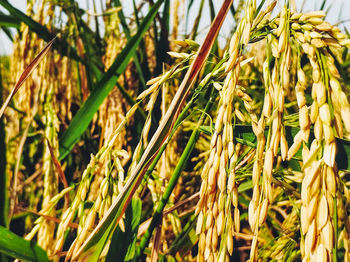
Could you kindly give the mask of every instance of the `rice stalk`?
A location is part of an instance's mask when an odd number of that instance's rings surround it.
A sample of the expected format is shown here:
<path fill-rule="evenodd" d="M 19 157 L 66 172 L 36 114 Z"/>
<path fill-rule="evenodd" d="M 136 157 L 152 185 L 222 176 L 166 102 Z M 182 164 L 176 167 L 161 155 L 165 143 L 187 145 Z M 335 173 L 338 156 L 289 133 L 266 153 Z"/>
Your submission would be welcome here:
<path fill-rule="evenodd" d="M 145 22 L 139 23 L 148 5 L 143 1 L 134 3 L 135 17 L 125 16 L 120 1 L 107 1 L 99 14 L 82 9 L 77 3 L 33 1 L 28 4 L 27 16 L 23 16 L 5 2 L 4 6 L 24 22 L 15 41 L 15 50 L 5 82 L 4 95 L 10 94 L 16 80 L 44 46 L 44 38 L 57 32 L 59 37 L 54 50 L 44 57 L 8 104 L 2 117 L 6 130 L 6 178 L 14 183 L 3 186 L 10 189 L 10 229 L 39 244 L 52 260 L 152 260 L 227 261 L 231 259 L 255 261 L 350 261 L 349 192 L 349 173 L 350 137 L 348 87 L 350 41 L 345 33 L 326 21 L 324 11 L 298 13 L 294 1 L 279 6 L 275 0 L 256 6 L 256 0 L 239 1 L 237 9 L 230 7 L 235 20 L 230 38 L 214 39 L 232 2 L 226 1 L 202 45 L 197 44 L 200 25 L 196 24 L 186 32 L 178 25 L 169 23 L 191 15 L 184 7 L 183 1 L 165 1 L 164 12 L 157 13 L 161 0 L 151 7 Z M 193 39 L 175 40 L 170 46 L 168 60 L 163 57 L 167 41 L 191 31 Z M 76 60 L 63 49 L 59 46 L 65 41 L 76 48 L 79 55 Z M 198 22 L 205 14 L 204 1 L 198 1 L 204 10 L 198 13 Z M 214 17 L 214 1 L 209 1 L 210 15 Z M 0 242 L 0 253 L 12 244 Z M 14 246 L 16 258 L 22 258 L 22 253 Z M 96 26 L 105 27 L 104 36 Z M 61 151 L 60 162 L 56 159 Z"/>

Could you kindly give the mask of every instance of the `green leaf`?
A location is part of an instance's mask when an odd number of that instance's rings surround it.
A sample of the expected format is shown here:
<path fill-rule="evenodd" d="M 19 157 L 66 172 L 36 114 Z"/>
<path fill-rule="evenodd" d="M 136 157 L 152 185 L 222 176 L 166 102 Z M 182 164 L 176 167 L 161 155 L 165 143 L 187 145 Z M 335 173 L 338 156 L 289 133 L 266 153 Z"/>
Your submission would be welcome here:
<path fill-rule="evenodd" d="M 1 105 L 0 112 L 0 118 L 1 118 L 4 112 L 10 101 L 25 81 L 37 66 L 40 62 L 45 56 L 54 42 L 56 38 L 53 38 L 42 50 L 31 62 L 25 69 L 20 76 L 15 86 L 10 93 L 2 106 Z"/>
<path fill-rule="evenodd" d="M 153 213 L 151 222 L 144 235 L 140 241 L 139 249 L 137 252 L 138 258 L 144 251 L 144 250 L 148 245 L 151 237 L 155 228 L 161 223 L 163 211 L 174 189 L 177 184 L 178 180 L 188 161 L 194 148 L 200 134 L 200 129 L 198 128 L 202 125 L 214 102 L 214 99 L 209 99 L 209 100 L 197 124 L 197 127 L 193 131 L 181 156 L 172 174 L 165 190 Z M 217 93 L 213 91 L 213 87 L 211 93 Z M 210 95 L 210 97 L 216 97 L 211 95 Z"/>
<path fill-rule="evenodd" d="M 18 28 L 20 27 L 20 23 L 17 19 L 12 16 L 4 14 L 0 12 L 0 26 L 9 27 L 13 27 Z"/>
<path fill-rule="evenodd" d="M 135 53 L 133 59 L 140 81 L 142 85 L 142 89 L 146 89 L 146 83 L 142 69 L 137 55 L 135 51 Z M 124 32 L 127 39 L 128 41 L 131 37 L 130 34 L 130 30 L 127 24 L 126 19 L 122 8 L 118 13 L 118 16 L 120 20 Z M 122 7 L 120 0 L 114 0 L 116 8 L 117 7 Z"/>
<path fill-rule="evenodd" d="M 4 26 L 0 26 L 0 30 L 2 30 L 7 36 L 10 40 L 12 42 L 13 42 L 13 38 L 12 33 L 10 29 Z"/>
<path fill-rule="evenodd" d="M 113 235 L 111 244 L 109 252 L 106 258 L 106 262 L 121 261 L 134 261 L 136 253 L 136 243 L 138 230 L 141 218 L 142 206 L 142 201 L 138 198 L 134 198 L 131 203 L 126 210 L 125 215 L 124 224 L 125 222 L 125 232 L 121 231 L 120 227 L 118 227 Z"/>
<path fill-rule="evenodd" d="M 88 126 L 99 107 L 110 92 L 114 87 L 119 77 L 124 71 L 128 64 L 143 36 L 150 26 L 160 6 L 164 0 L 158 0 L 156 4 L 154 4 L 147 15 L 142 22 L 135 36 L 130 39 L 125 47 L 108 70 L 102 77 L 100 81 L 97 82 L 95 87 L 88 98 L 79 110 L 72 120 L 69 126 L 60 139 L 60 159 L 63 159 L 70 151 L 79 140 L 81 136 Z"/>
<path fill-rule="evenodd" d="M 164 4 L 163 15 L 163 20 L 165 25 L 165 29 L 167 30 L 168 33 L 170 30 L 170 16 L 171 18 L 170 13 L 170 0 L 166 0 Z"/>
<path fill-rule="evenodd" d="M 319 9 L 320 10 L 324 10 L 327 0 L 323 0 L 323 1 Z"/>
<path fill-rule="evenodd" d="M 4 153 L 0 153 L 0 208 L 0 225 L 3 226 L 7 227 L 8 225 L 8 193 L 7 184 L 6 163 L 6 154 Z M 3 119 L 4 118 L 0 118 L 0 152 L 6 152 L 5 133 L 5 127 Z M 3 89 L 1 70 L 0 71 L 0 105 L 2 102 L 2 96 L 4 88 Z"/>
<path fill-rule="evenodd" d="M 190 37 L 191 40 L 195 40 L 198 32 L 198 28 L 200 23 L 201 17 L 202 19 L 202 14 L 204 6 L 204 0 L 202 0 L 200 4 L 197 16 L 194 22 L 194 24 L 191 32 Z"/>
<path fill-rule="evenodd" d="M 185 28 L 185 32 L 187 32 L 189 20 L 190 16 L 188 15 L 192 13 L 191 11 L 190 13 L 190 10 L 193 4 L 194 0 L 189 0 L 187 6 L 186 19 Z"/>
<path fill-rule="evenodd" d="M 253 188 L 253 184 L 252 180 L 247 180 L 249 181 L 246 181 L 240 184 L 238 188 L 238 192 L 240 193 L 248 190 Z"/>
<path fill-rule="evenodd" d="M 107 241 L 111 236 L 129 203 L 137 188 L 141 182 L 147 169 L 165 142 L 171 131 L 177 119 L 189 93 L 196 80 L 196 79 L 206 60 L 223 22 L 229 8 L 233 0 L 225 0 L 202 45 L 195 59 L 192 63 L 173 99 L 165 115 L 162 119 L 157 129 L 151 139 L 136 167 L 132 170 L 124 187 L 105 214 L 104 217 L 77 252 L 75 256 L 81 259 L 89 259 L 93 261 L 98 258 Z M 155 8 L 156 4 L 151 8 Z"/>
<path fill-rule="evenodd" d="M 6 0 L 1 0 L 0 5 L 4 7 L 10 14 L 14 18 L 19 22 L 23 22 L 29 27 L 30 31 L 34 32 L 41 38 L 48 42 L 52 39 L 56 37 L 56 35 L 52 33 L 44 26 L 34 20 L 13 6 Z M 68 44 L 65 40 L 61 39 L 57 39 L 53 46 L 61 54 L 67 56 L 84 64 L 86 62 L 77 54 L 75 49 Z"/>
<path fill-rule="evenodd" d="M 197 217 L 196 215 L 192 215 L 191 217 L 184 227 L 182 232 L 181 233 L 177 235 L 175 239 L 171 245 L 168 253 L 174 256 L 178 253 L 179 253 L 181 257 L 182 257 L 188 253 L 197 242 L 198 241 L 198 237 L 195 232 L 196 223 Z"/>
<path fill-rule="evenodd" d="M 99 68 L 105 68 L 101 60 L 103 50 L 102 46 L 101 41 L 98 35 L 98 27 L 96 27 L 96 32 L 92 31 L 91 29 L 84 20 L 82 16 L 86 14 L 85 10 L 80 9 L 77 2 L 73 1 L 63 3 L 63 9 L 66 10 L 68 16 L 73 17 L 75 21 L 77 29 L 77 33 L 79 37 L 82 41 L 83 48 L 82 49 L 82 55 L 84 58 L 86 76 L 87 84 L 90 91 L 93 87 L 94 80 L 101 74 L 98 70 L 97 75 L 94 67 Z"/>
<path fill-rule="evenodd" d="M 9 256 L 20 259 L 28 261 L 34 261 L 43 262 L 50 261 L 47 256 L 46 252 L 40 247 L 32 241 L 26 240 L 18 236 L 7 229 L 1 226 L 0 227 L 0 252 Z"/>
<path fill-rule="evenodd" d="M 261 1 L 257 9 L 256 10 L 255 15 L 254 13 L 254 18 L 258 15 L 262 8 L 266 0 L 262 0 L 264 1 Z"/>

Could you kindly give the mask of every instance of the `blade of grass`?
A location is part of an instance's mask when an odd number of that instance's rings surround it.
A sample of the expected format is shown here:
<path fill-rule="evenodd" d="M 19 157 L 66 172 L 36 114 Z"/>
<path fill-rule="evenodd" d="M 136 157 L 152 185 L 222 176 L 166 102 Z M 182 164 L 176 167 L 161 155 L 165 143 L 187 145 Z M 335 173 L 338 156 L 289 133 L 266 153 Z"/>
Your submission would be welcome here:
<path fill-rule="evenodd" d="M 142 70 L 143 76 L 144 74 L 145 79 L 149 79 L 151 77 L 151 73 L 148 62 L 147 56 L 147 52 L 146 45 L 144 40 L 143 38 L 140 42 L 139 47 L 139 51 L 138 56 Z M 142 1 L 139 6 L 138 8 L 137 8 L 135 0 L 133 0 L 133 4 L 134 16 L 137 27 L 138 29 L 140 26 L 139 10 L 144 6 L 145 2 L 146 1 Z"/>
<path fill-rule="evenodd" d="M 260 12 L 266 0 L 262 0 L 259 5 L 255 12 L 254 17 L 255 18 Z"/>
<path fill-rule="evenodd" d="M 170 0 L 166 0 L 164 4 L 163 13 L 163 19 L 165 28 L 168 33 L 170 30 Z"/>
<path fill-rule="evenodd" d="M 327 0 L 323 0 L 319 10 L 323 10 L 325 7 Z"/>
<path fill-rule="evenodd" d="M 169 47 L 169 34 L 166 26 L 166 22 L 163 20 L 168 18 L 164 16 L 162 18 L 158 13 L 156 17 L 158 23 L 154 23 L 153 26 L 154 27 L 153 31 L 155 35 L 154 40 L 155 50 L 156 66 L 154 70 L 154 74 L 157 75 L 161 74 L 163 69 L 163 64 L 169 62 L 169 58 L 170 58 L 167 52 L 170 50 Z M 153 4 L 153 0 L 146 0 L 150 3 L 151 7 Z M 165 8 L 167 8 L 168 2 L 167 4 L 167 0 L 165 0 L 164 7 Z M 159 36 L 157 35 L 158 31 L 160 31 Z M 158 30 L 158 29 L 158 24 L 160 28 L 160 30 Z"/>
<path fill-rule="evenodd" d="M 25 81 L 36 67 L 47 53 L 52 45 L 56 38 L 53 38 L 44 48 L 34 59 L 26 68 L 19 78 L 15 86 L 5 101 L 0 110 L 0 118 L 1 118 L 4 112 L 4 111 L 12 98 L 16 93 Z"/>
<path fill-rule="evenodd" d="M 209 4 L 210 16 L 212 22 L 215 18 L 215 8 L 213 0 L 209 0 Z M 219 57 L 219 52 L 218 39 L 216 39 L 216 40 L 213 47 L 213 53 L 217 56 Z"/>
<path fill-rule="evenodd" d="M 51 216 L 43 214 L 39 212 L 34 212 L 36 211 L 26 209 L 26 208 L 19 207 L 18 206 L 17 211 L 23 212 L 21 213 L 16 213 L 16 216 L 15 214 L 14 219 L 18 219 L 20 217 L 26 216 L 29 214 L 44 218 L 46 220 L 51 221 L 57 223 L 57 224 L 61 222 L 62 220 L 54 216 Z M 79 225 L 77 223 L 71 222 L 67 225 L 71 228 L 78 229 Z M 66 192 L 66 194 L 70 192 L 70 191 L 74 189 L 74 187 L 70 187 Z"/>
<path fill-rule="evenodd" d="M 189 38 L 193 40 L 195 40 L 196 36 L 198 32 L 199 22 L 200 24 L 200 18 L 201 20 L 204 4 L 204 0 L 201 0 L 200 6 L 199 9 L 198 14 L 194 22 L 193 28 L 192 30 Z"/>
<path fill-rule="evenodd" d="M 67 16 L 71 17 L 74 22 L 74 26 L 76 27 L 78 36 L 81 41 L 81 45 L 77 46 L 78 55 L 80 55 L 84 59 L 85 71 L 89 89 L 92 89 L 95 78 L 99 77 L 103 71 L 104 67 L 101 58 L 104 54 L 102 44 L 98 34 L 99 31 L 94 32 L 84 20 L 83 17 L 86 13 L 85 10 L 80 9 L 77 2 L 71 1 L 72 2 L 63 5 L 63 9 L 67 15 Z"/>
<path fill-rule="evenodd" d="M 99 44 L 98 48 L 101 50 L 102 48 L 101 44 L 100 29 L 99 30 L 100 26 L 98 21 L 98 17 L 96 16 L 94 17 L 95 21 L 95 39 L 96 43 L 100 43 Z M 94 12 L 97 13 L 96 3 L 94 0 L 93 3 Z"/>
<path fill-rule="evenodd" d="M 125 90 L 125 88 L 118 83 L 116 83 L 117 86 L 121 92 L 126 101 L 128 102 L 131 107 L 137 103 L 135 99 Z M 144 121 L 146 120 L 147 116 L 145 112 L 142 107 L 139 106 L 137 109 L 137 110 Z"/>
<path fill-rule="evenodd" d="M 128 64 L 143 36 L 150 26 L 160 6 L 164 0 L 159 0 L 151 9 L 141 24 L 135 36 L 130 39 L 125 47 L 108 70 L 96 84 L 96 86 L 92 91 L 90 95 L 79 110 L 72 120 L 69 126 L 60 139 L 60 160 L 64 158 L 70 151 L 86 129 L 103 101 L 114 87 L 119 77 L 124 71 Z"/>
<path fill-rule="evenodd" d="M 196 96 L 192 96 L 191 100 L 188 102 L 183 110 L 180 114 L 174 125 L 175 127 L 171 132 L 168 138 L 163 144 L 158 152 L 156 156 L 153 160 L 145 174 L 141 186 L 142 186 L 147 183 L 147 178 L 151 175 L 159 161 L 168 144 L 175 132 L 177 127 L 181 124 L 183 120 L 184 120 L 187 113 L 197 99 Z M 163 215 L 166 215 L 167 210 L 163 211 Z M 147 227 L 147 229 L 150 223 L 152 221 L 150 220 Z M 140 230 L 139 233 L 140 235 Z"/>
<path fill-rule="evenodd" d="M 157 155 L 154 159 L 152 163 L 147 171 L 145 175 L 147 177 L 152 173 L 163 153 L 168 143 L 169 142 L 165 142 L 160 149 Z M 195 100 L 195 98 L 192 98 L 190 102 L 186 105 L 183 111 L 182 111 L 175 124 L 175 126 L 177 126 L 182 122 L 185 117 L 186 114 L 193 104 Z M 102 242 L 103 240 L 97 238 L 100 237 L 101 235 L 103 236 L 100 238 L 105 237 L 109 235 L 102 235 L 104 233 L 104 231 L 103 230 L 105 230 L 108 232 L 113 232 L 112 229 L 111 229 L 107 228 L 109 229 L 102 229 L 102 230 L 102 232 L 98 233 L 96 239 L 97 239 Z M 113 223 L 112 223 L 108 226 L 111 227 L 113 226 Z M 168 136 L 171 137 L 173 133 L 173 132 Z M 85 255 L 87 256 L 90 254 L 88 253 Z M 94 259 L 91 257 L 89 257 L 89 259 Z"/>
<path fill-rule="evenodd" d="M 106 258 L 106 262 L 121 261 L 133 261 L 135 257 L 136 251 L 136 243 L 137 235 L 141 217 L 142 205 L 142 201 L 138 198 L 133 198 L 131 205 L 127 209 L 125 213 L 125 217 L 124 221 L 125 225 L 125 230 L 124 232 L 118 227 L 112 238 L 111 247 Z"/>
<path fill-rule="evenodd" d="M 65 189 L 69 187 L 65 175 L 63 171 L 60 163 L 56 157 L 53 149 L 50 143 L 48 138 L 46 138 L 47 146 L 48 146 L 52 161 L 53 161 L 56 171 L 58 174 Z M 69 195 L 66 194 L 64 197 L 65 198 L 64 207 L 66 210 L 69 206 Z"/>
<path fill-rule="evenodd" d="M 135 52 L 134 57 L 134 62 L 136 69 L 138 73 L 139 79 L 141 82 L 144 91 L 145 88 L 146 90 L 146 83 L 142 69 L 137 55 Z M 126 22 L 125 16 L 122 8 L 118 13 L 118 16 L 121 22 L 122 27 L 126 37 L 128 41 L 129 41 L 131 37 L 129 28 Z M 122 6 L 119 0 L 114 0 L 116 7 L 122 7 Z"/>
<path fill-rule="evenodd" d="M 8 228 L 8 191 L 7 184 L 6 163 L 6 151 L 5 136 L 5 132 L 4 123 L 2 118 L 0 118 L 0 153 L 0 167 L 0 220 L 0 225 Z M 2 73 L 0 68 L 0 104 L 2 101 L 3 88 L 2 81 Z"/>
<path fill-rule="evenodd" d="M 135 0 L 133 0 L 133 5 L 134 13 L 135 21 L 137 25 L 138 28 L 140 25 L 140 20 L 138 15 L 139 11 L 139 9 L 137 8 Z M 143 5 L 143 2 L 140 4 Z M 141 7 L 140 8 L 141 10 Z"/>
<path fill-rule="evenodd" d="M 128 180 L 116 199 L 106 213 L 104 217 L 87 239 L 83 246 L 77 252 L 76 257 L 78 257 L 84 252 L 93 256 L 97 260 L 101 252 L 106 243 L 111 236 L 137 188 L 141 182 L 146 171 L 152 160 L 155 156 L 168 136 L 180 112 L 190 90 L 195 82 L 197 77 L 207 58 L 219 31 L 233 0 L 225 0 L 222 6 L 194 60 L 186 74 L 184 79 L 174 97 L 165 115 L 147 147 L 146 148 L 139 162 L 130 175 Z"/>
<path fill-rule="evenodd" d="M 178 253 L 181 257 L 185 256 L 185 254 L 191 250 L 193 246 L 197 243 L 198 239 L 198 237 L 195 231 L 197 217 L 194 213 L 190 218 L 189 220 L 183 228 L 182 232 L 178 235 L 176 237 L 169 249 L 169 254 L 173 255 L 174 256 Z"/>
<path fill-rule="evenodd" d="M 51 260 L 49 260 L 45 251 L 32 241 L 28 241 L 18 236 L 7 229 L 1 226 L 0 227 L 0 253 L 2 253 L 12 257 L 27 261 L 47 262 Z"/>
<path fill-rule="evenodd" d="M 93 73 L 91 60 L 93 57 L 93 51 L 92 53 L 93 48 L 90 43 L 91 43 L 90 39 L 88 39 L 90 35 L 89 34 L 90 31 L 86 30 L 85 31 L 86 27 L 84 27 L 84 23 L 81 16 L 82 14 L 78 8 L 77 3 L 73 3 L 71 9 L 72 7 L 72 11 L 70 15 L 71 15 L 75 22 L 77 29 L 79 37 L 80 38 L 82 42 L 80 56 L 81 54 L 85 61 L 85 72 L 87 83 L 87 84 L 90 91 L 93 87 L 93 78 L 92 73 Z"/>
<path fill-rule="evenodd" d="M 189 0 L 188 2 L 186 16 L 185 31 L 187 33 L 189 18 L 189 14 L 191 14 L 190 10 L 193 4 L 194 0 Z"/>
<path fill-rule="evenodd" d="M 18 9 L 13 6 L 6 0 L 1 0 L 0 5 L 7 9 L 10 14 L 14 17 L 28 26 L 31 31 L 35 32 L 38 36 L 46 41 L 50 41 L 52 39 L 56 37 L 55 34 L 51 33 L 46 27 L 33 20 L 33 19 L 22 12 Z M 85 62 L 77 53 L 75 49 L 68 44 L 65 40 L 61 39 L 57 39 L 53 47 L 62 55 L 67 56 L 84 64 Z"/>
<path fill-rule="evenodd" d="M 49 149 L 50 154 L 55 167 L 58 174 L 65 189 L 69 187 L 65 176 L 60 163 L 59 162 L 54 153 L 54 151 L 48 139 L 46 138 L 47 145 Z"/>
<path fill-rule="evenodd" d="M 0 12 L 0 26 L 8 27 L 12 27 L 19 28 L 20 26 L 20 22 L 12 16 L 4 14 L 5 13 Z"/>
<path fill-rule="evenodd" d="M 199 198 L 200 192 L 198 192 L 194 194 L 183 200 L 177 202 L 172 206 L 168 208 L 163 211 L 163 216 L 165 216 L 169 214 L 186 204 L 198 198 Z M 146 231 L 150 224 L 152 219 L 152 217 L 148 219 L 141 224 L 138 231 L 138 237 L 142 236 Z M 186 212 L 192 212 L 190 208 L 189 210 L 183 211 Z M 179 215 L 180 217 L 180 214 Z"/>
<path fill-rule="evenodd" d="M 2 26 L 0 26 L 0 29 L 3 30 L 3 31 L 12 42 L 13 40 L 13 38 L 11 30 L 9 28 Z"/>
<path fill-rule="evenodd" d="M 140 242 L 139 248 L 137 253 L 138 257 L 142 254 L 144 250 L 148 245 L 153 231 L 159 223 L 164 209 L 169 200 L 170 196 L 172 193 L 176 185 L 181 173 L 185 167 L 194 148 L 195 144 L 198 139 L 200 132 L 200 127 L 203 123 L 216 97 L 215 95 L 211 95 L 210 99 L 205 108 L 195 130 L 194 129 L 185 148 L 178 162 L 170 179 L 166 189 L 162 197 L 157 206 L 152 218 L 150 225 L 142 238 Z"/>

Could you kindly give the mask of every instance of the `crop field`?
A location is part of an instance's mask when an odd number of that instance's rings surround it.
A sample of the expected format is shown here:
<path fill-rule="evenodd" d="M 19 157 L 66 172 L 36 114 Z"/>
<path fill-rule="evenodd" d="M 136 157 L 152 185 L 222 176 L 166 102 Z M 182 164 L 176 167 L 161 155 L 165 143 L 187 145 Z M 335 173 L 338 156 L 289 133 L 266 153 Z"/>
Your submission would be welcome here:
<path fill-rule="evenodd" d="M 13 0 L 0 0 L 0 30 L 11 42 L 11 54 L 0 55 L 0 262 L 15 261 L 130 261 L 251 261 L 300 261 L 305 262 L 350 261 L 350 35 L 343 21 L 331 24 L 328 13 L 333 1 L 318 1 L 314 11 L 305 11 L 300 1 L 288 0 L 220 0 L 77 0 L 28 0 L 22 10 L 15 7 Z M 203 27 L 203 21 L 209 21 L 210 25 Z"/>

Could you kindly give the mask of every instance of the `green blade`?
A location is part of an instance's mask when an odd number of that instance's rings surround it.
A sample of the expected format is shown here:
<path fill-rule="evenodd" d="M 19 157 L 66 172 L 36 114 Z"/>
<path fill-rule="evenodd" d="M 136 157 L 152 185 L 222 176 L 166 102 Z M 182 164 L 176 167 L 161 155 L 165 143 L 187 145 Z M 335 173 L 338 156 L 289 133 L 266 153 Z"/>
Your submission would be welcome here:
<path fill-rule="evenodd" d="M 26 240 L 18 236 L 7 229 L 1 226 L 0 227 L 0 252 L 9 256 L 23 260 L 28 261 L 32 261 L 45 262 L 50 261 L 47 256 L 46 252 L 36 244 L 34 242 Z"/>
<path fill-rule="evenodd" d="M 118 227 L 113 235 L 111 243 L 111 247 L 106 258 L 106 262 L 121 261 L 132 261 L 135 259 L 136 251 L 136 243 L 137 235 L 141 217 L 142 206 L 142 202 L 140 198 L 133 198 L 131 205 L 129 205 L 125 213 L 125 217 L 124 221 L 125 227 L 125 232 L 121 231 Z"/>
<path fill-rule="evenodd" d="M 231 4 L 233 0 L 225 0 L 204 41 L 195 59 L 192 63 L 173 99 L 166 113 L 140 159 L 137 165 L 132 171 L 124 187 L 103 218 L 78 251 L 75 258 L 84 259 L 88 257 L 89 261 L 95 261 L 99 256 L 106 243 L 113 233 L 120 219 L 126 210 L 127 206 L 141 181 L 148 167 L 168 136 L 175 122 L 196 79 L 207 58 Z"/>
<path fill-rule="evenodd" d="M 0 112 L 0 119 L 9 103 L 12 98 L 23 84 L 25 81 L 37 66 L 45 56 L 50 49 L 54 42 L 56 38 L 53 38 L 43 49 L 31 62 L 25 69 L 20 76 L 15 86 L 10 93 L 2 106 L 1 105 Z"/>
<path fill-rule="evenodd" d="M 0 118 L 0 152 L 4 152 L 0 154 L 0 208 L 0 225 L 3 226 L 7 227 L 8 225 L 8 189 L 7 187 L 8 183 L 8 179 L 6 169 L 6 155 L 5 153 L 7 148 L 5 140 L 6 142 L 5 126 L 3 118 Z M 2 96 L 4 89 L 3 85 L 2 84 L 2 73 L 0 69 L 0 104 L 2 104 Z"/>
<path fill-rule="evenodd" d="M 29 27 L 30 31 L 34 32 L 41 38 L 48 42 L 52 39 L 56 37 L 56 35 L 52 33 L 44 26 L 34 20 L 13 6 L 6 0 L 1 0 L 0 5 L 7 9 L 11 16 L 12 16 L 20 22 L 24 23 Z M 53 47 L 59 51 L 61 55 L 67 55 L 71 58 L 80 62 L 84 63 L 84 60 L 80 57 L 79 57 L 74 48 L 69 45 L 65 40 L 61 39 L 57 39 Z"/>
<path fill-rule="evenodd" d="M 13 42 L 13 38 L 12 33 L 10 29 L 4 26 L 0 26 L 0 31 L 1 29 L 10 40 L 12 42 Z"/>
<path fill-rule="evenodd" d="M 147 15 L 142 22 L 135 36 L 130 39 L 125 47 L 108 70 L 98 82 L 88 98 L 84 103 L 72 120 L 69 126 L 60 139 L 60 159 L 63 159 L 70 151 L 79 140 L 81 136 L 88 126 L 99 107 L 110 92 L 114 87 L 119 77 L 125 70 L 128 64 L 143 36 L 150 26 L 160 6 L 164 0 L 158 0 L 156 4 L 154 4 Z"/>
<path fill-rule="evenodd" d="M 13 27 L 18 28 L 20 27 L 20 23 L 17 19 L 12 16 L 4 14 L 0 12 L 0 26 L 9 27 Z"/>
<path fill-rule="evenodd" d="M 145 79 L 144 74 L 141 67 L 140 62 L 138 58 L 136 51 L 133 58 L 133 59 L 139 78 L 140 81 L 142 85 L 142 88 L 145 89 L 147 88 Z M 127 39 L 128 40 L 130 40 L 131 36 L 130 34 L 130 30 L 127 24 L 125 16 L 123 12 L 123 9 L 122 9 L 118 12 L 118 16 L 120 20 L 124 32 Z M 114 0 L 116 7 L 122 7 L 122 5 L 120 2 L 120 0 Z"/>

